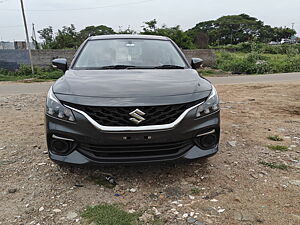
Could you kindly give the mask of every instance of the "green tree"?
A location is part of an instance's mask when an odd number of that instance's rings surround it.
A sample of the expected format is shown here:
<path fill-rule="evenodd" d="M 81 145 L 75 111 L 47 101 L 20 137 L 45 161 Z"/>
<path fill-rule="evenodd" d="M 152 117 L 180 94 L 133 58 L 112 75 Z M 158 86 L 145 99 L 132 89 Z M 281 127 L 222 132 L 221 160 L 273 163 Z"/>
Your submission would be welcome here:
<path fill-rule="evenodd" d="M 111 28 L 104 25 L 100 25 L 98 26 L 88 26 L 79 32 L 78 36 L 80 41 L 81 43 L 89 37 L 99 35 L 106 35 L 115 34 L 114 30 Z"/>
<path fill-rule="evenodd" d="M 179 25 L 174 27 L 168 27 L 165 25 L 159 28 L 157 27 L 157 23 L 156 19 L 155 19 L 148 22 L 145 22 L 145 26 L 143 26 L 143 30 L 140 34 L 151 35 L 155 35 L 164 36 L 168 37 L 174 41 L 180 48 L 187 49 L 195 48 L 195 46 L 191 37 L 186 32 L 182 31 Z"/>
<path fill-rule="evenodd" d="M 79 47 L 78 36 L 78 34 L 74 25 L 72 23 L 70 27 L 64 26 L 63 27 L 60 31 L 59 29 L 58 32 L 55 38 L 53 48 L 59 49 L 68 48 L 75 48 Z"/>
<path fill-rule="evenodd" d="M 209 45 L 219 45 L 236 44 L 249 41 L 269 42 L 270 41 L 279 41 L 283 38 L 290 38 L 297 33 L 293 30 L 288 28 L 273 28 L 268 25 L 264 25 L 264 23 L 256 18 L 250 16 L 245 14 L 236 15 L 224 16 L 216 20 L 212 20 L 198 23 L 195 27 L 189 30 L 188 33 L 190 35 L 194 38 L 197 32 L 206 32 L 209 37 Z"/>
<path fill-rule="evenodd" d="M 48 27 L 38 31 L 39 35 L 40 35 L 40 39 L 44 40 L 43 41 L 42 48 L 46 49 L 48 48 L 52 48 L 52 45 L 54 41 L 54 35 L 53 28 L 50 26 Z"/>
<path fill-rule="evenodd" d="M 137 32 L 130 28 L 132 27 L 128 26 L 127 29 L 123 30 L 122 27 L 119 27 L 119 32 L 118 30 L 117 34 L 136 34 Z"/>

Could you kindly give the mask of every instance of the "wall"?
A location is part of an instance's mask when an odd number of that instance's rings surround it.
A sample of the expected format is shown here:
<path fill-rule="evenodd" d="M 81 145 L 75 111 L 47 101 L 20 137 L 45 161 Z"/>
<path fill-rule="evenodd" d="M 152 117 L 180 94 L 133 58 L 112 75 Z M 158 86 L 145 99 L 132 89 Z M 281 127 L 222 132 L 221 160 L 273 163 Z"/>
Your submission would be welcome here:
<path fill-rule="evenodd" d="M 35 66 L 40 66 L 44 67 L 47 66 L 51 66 L 52 59 L 59 58 L 66 58 L 70 64 L 75 53 L 75 50 L 46 50 L 33 50 L 32 52 L 33 62 Z M 0 68 L 12 69 L 16 69 L 22 64 L 29 64 L 29 58 L 27 50 L 0 50 Z M 215 65 L 215 56 L 212 50 L 206 49 L 198 49 L 194 50 L 183 50 L 184 53 L 189 61 L 194 57 L 203 58 L 205 66 L 211 66 Z"/>
<path fill-rule="evenodd" d="M 193 50 L 183 50 L 183 52 L 188 60 L 190 62 L 192 58 L 200 58 L 204 60 L 204 66 L 209 67 L 215 66 L 216 62 L 216 60 L 215 55 L 213 51 L 209 49 L 197 49 Z"/>
<path fill-rule="evenodd" d="M 46 49 L 48 50 L 36 50 L 32 51 L 32 56 L 34 65 L 39 66 L 49 66 L 51 65 L 51 61 L 56 58 L 66 58 L 68 61 L 69 64 L 71 62 L 76 51 L 77 50 L 50 50 Z M 1 50 L 0 53 L 1 55 Z"/>
<path fill-rule="evenodd" d="M 28 52 L 23 50 L 0 50 L 0 68 L 9 69 L 15 69 L 19 67 L 19 65 L 24 64 L 30 64 Z"/>

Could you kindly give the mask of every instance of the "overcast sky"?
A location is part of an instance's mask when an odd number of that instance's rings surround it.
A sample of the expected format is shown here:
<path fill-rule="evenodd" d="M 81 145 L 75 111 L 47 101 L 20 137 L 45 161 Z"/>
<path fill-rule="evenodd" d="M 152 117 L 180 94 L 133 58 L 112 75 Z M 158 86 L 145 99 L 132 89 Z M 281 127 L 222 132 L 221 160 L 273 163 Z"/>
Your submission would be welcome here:
<path fill-rule="evenodd" d="M 249 1 L 237 0 L 147 0 L 41 0 L 24 0 L 30 36 L 32 32 L 32 22 L 36 27 L 36 31 L 49 26 L 53 26 L 55 30 L 65 25 L 74 24 L 78 30 L 90 25 L 107 25 L 118 31 L 120 25 L 124 30 L 130 25 L 132 29 L 140 31 L 143 22 L 156 18 L 160 25 L 165 24 L 168 26 L 180 25 L 184 30 L 194 27 L 198 22 L 215 19 L 227 15 L 246 13 L 259 19 L 272 26 L 283 26 L 292 27 L 292 23 L 295 23 L 295 28 L 300 35 L 300 0 L 253 0 Z M 25 40 L 25 35 L 20 7 L 20 0 L 0 0 L 0 40 Z"/>

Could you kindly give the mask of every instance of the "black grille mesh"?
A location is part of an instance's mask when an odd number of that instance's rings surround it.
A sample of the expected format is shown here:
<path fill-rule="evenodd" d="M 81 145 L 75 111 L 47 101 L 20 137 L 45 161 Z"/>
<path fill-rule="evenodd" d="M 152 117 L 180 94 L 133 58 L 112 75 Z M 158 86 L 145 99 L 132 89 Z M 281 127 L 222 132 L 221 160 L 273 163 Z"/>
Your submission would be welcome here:
<path fill-rule="evenodd" d="M 174 157 L 178 156 L 182 154 L 192 147 L 193 143 L 189 140 L 184 140 L 186 141 L 181 141 L 173 143 L 155 144 L 140 145 L 136 145 L 108 146 L 98 146 L 87 144 L 80 144 L 78 148 L 79 151 L 88 156 L 94 158 L 127 158 L 133 157 L 131 158 L 142 157 L 170 157 L 174 156 Z"/>
<path fill-rule="evenodd" d="M 197 101 L 181 104 L 172 105 L 152 106 L 125 107 L 108 107 L 88 106 L 72 104 L 72 103 L 63 102 L 64 104 L 77 109 L 85 112 L 99 124 L 105 126 L 137 126 L 158 125 L 169 124 L 173 122 L 187 109 L 197 104 L 202 102 L 202 100 Z M 128 114 L 137 109 L 142 111 L 146 114 L 142 117 L 146 119 L 137 125 L 130 121 L 131 116 Z"/>

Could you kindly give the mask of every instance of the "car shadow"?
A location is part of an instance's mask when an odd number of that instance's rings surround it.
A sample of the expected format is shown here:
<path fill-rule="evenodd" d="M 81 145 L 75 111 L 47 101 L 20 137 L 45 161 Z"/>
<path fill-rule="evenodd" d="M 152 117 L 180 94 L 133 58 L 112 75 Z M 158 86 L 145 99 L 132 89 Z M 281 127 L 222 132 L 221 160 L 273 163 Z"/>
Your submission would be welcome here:
<path fill-rule="evenodd" d="M 167 184 L 171 184 L 175 182 L 182 181 L 186 178 L 191 177 L 196 177 L 209 175 L 210 169 L 209 159 L 204 158 L 191 161 L 185 161 L 161 163 L 149 164 L 132 164 L 128 165 L 108 166 L 101 166 L 77 167 L 65 165 L 60 166 L 60 170 L 76 175 L 77 179 L 82 181 L 84 183 L 88 182 L 89 183 L 96 179 L 98 182 L 99 178 L 101 181 L 101 185 L 105 186 L 104 180 L 113 184 L 125 183 L 140 184 L 149 184 L 154 187 Z"/>

